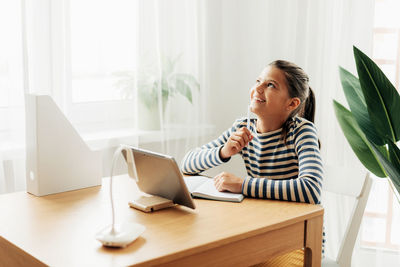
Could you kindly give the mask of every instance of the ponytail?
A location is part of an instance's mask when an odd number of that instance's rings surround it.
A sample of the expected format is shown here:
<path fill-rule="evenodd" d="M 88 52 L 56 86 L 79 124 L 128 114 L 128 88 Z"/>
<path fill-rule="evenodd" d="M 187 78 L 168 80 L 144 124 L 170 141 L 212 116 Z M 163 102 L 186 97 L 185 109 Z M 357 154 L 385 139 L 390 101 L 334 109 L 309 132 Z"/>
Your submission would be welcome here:
<path fill-rule="evenodd" d="M 307 98 L 306 99 L 302 112 L 300 112 L 300 116 L 314 123 L 315 115 L 315 96 L 313 91 L 310 86 L 309 89 L 309 93 Z"/>
<path fill-rule="evenodd" d="M 305 102 L 302 113 L 302 117 L 314 123 L 315 115 L 315 95 L 310 86 L 309 89 L 309 94 Z M 318 145 L 320 149 L 321 147 L 321 143 L 319 139 L 318 140 Z"/>

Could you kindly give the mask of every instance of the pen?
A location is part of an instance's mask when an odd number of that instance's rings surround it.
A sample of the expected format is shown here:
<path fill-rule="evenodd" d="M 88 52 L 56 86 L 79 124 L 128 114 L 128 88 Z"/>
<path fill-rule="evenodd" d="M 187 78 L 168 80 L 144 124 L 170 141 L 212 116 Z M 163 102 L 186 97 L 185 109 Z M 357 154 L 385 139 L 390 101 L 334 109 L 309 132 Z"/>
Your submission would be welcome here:
<path fill-rule="evenodd" d="M 250 131 L 250 105 L 248 105 L 247 116 L 247 127 Z"/>

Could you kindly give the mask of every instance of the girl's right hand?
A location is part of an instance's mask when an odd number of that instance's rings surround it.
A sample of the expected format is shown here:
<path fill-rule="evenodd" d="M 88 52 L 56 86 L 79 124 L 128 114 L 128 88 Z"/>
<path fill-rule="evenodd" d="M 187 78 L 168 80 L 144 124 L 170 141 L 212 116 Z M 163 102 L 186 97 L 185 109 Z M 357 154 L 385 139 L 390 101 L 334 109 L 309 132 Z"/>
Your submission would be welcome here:
<path fill-rule="evenodd" d="M 250 131 L 246 127 L 242 127 L 235 132 L 230 136 L 228 140 L 220 151 L 220 156 L 223 160 L 224 159 L 228 158 L 236 154 L 242 150 L 253 138 L 253 137 Z"/>

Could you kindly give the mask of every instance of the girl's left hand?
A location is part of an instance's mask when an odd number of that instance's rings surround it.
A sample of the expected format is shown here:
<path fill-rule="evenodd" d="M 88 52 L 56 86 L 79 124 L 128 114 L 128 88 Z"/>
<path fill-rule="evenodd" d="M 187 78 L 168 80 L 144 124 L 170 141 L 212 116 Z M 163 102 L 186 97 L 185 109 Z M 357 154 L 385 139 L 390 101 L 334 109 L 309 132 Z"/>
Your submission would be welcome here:
<path fill-rule="evenodd" d="M 230 173 L 224 172 L 222 172 L 214 177 L 214 184 L 217 190 L 221 192 L 222 191 L 229 191 L 235 193 L 241 193 L 242 191 L 242 184 L 244 180 L 245 179 L 236 176 Z"/>

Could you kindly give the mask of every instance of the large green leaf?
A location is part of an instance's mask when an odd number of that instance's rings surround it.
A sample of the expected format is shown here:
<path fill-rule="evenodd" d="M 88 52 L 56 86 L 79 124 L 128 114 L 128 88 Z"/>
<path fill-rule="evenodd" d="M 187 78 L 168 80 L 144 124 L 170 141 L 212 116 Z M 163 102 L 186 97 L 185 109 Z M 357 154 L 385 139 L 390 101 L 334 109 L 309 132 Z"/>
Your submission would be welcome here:
<path fill-rule="evenodd" d="M 354 46 L 354 52 L 360 84 L 363 91 L 369 114 L 370 119 L 376 130 L 382 137 L 392 140 L 395 142 L 400 139 L 400 97 L 395 88 L 375 63 L 366 55 Z"/>
<path fill-rule="evenodd" d="M 370 171 L 376 175 L 380 177 L 387 177 L 382 166 L 378 160 L 369 142 L 357 123 L 350 111 L 343 106 L 339 103 L 334 100 L 333 102 L 335 113 L 344 134 L 352 149 L 359 159 L 364 166 Z"/>
<path fill-rule="evenodd" d="M 389 146 L 389 150 L 390 160 L 394 165 L 399 166 L 399 170 L 400 168 L 400 151 L 398 147 L 391 141 L 389 141 L 388 146 Z M 400 180 L 400 177 L 399 178 Z"/>
<path fill-rule="evenodd" d="M 373 125 L 370 120 L 367 107 L 365 101 L 364 96 L 360 84 L 359 80 L 352 74 L 343 68 L 339 66 L 339 71 L 342 85 L 345 95 L 351 111 L 354 117 L 361 129 L 365 134 L 369 140 L 380 146 L 385 144 L 385 140 L 380 137 L 377 133 Z"/>
<path fill-rule="evenodd" d="M 400 168 L 399 159 L 400 153 L 399 149 L 393 142 L 389 141 L 389 149 L 391 157 L 391 161 L 388 160 L 374 144 L 371 144 L 372 147 L 377 156 L 392 182 L 396 189 L 399 194 L 400 194 Z M 394 159 L 393 156 L 397 157 L 397 159 Z"/>

